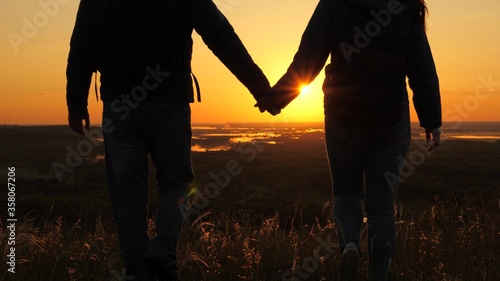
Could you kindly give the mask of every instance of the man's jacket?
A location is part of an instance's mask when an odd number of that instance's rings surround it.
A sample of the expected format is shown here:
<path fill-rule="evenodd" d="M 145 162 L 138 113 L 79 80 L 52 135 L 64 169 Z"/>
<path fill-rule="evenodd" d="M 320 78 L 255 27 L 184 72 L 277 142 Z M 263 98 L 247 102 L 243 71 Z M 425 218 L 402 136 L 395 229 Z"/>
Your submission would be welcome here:
<path fill-rule="evenodd" d="M 175 20 L 170 20 L 175 26 L 171 29 L 176 32 L 167 32 L 163 35 L 158 34 L 158 38 L 145 38 L 149 40 L 162 40 L 172 44 L 157 52 L 151 47 L 151 65 L 140 65 L 134 55 L 125 58 L 122 54 L 133 53 L 133 44 L 113 44 L 103 33 L 108 32 L 104 28 L 103 15 L 107 6 L 103 4 L 114 0 L 81 0 L 71 40 L 67 69 L 67 102 L 69 113 L 87 113 L 87 100 L 93 71 L 97 68 L 101 73 L 101 98 L 104 102 L 120 98 L 122 94 L 139 96 L 143 101 L 180 104 L 194 102 L 191 74 L 192 34 L 193 28 L 200 35 L 205 43 L 221 61 L 248 89 L 257 100 L 269 89 L 269 82 L 260 69 L 254 62 L 230 24 L 211 0 L 174 0 L 162 1 L 175 10 L 166 15 L 175 14 Z M 145 88 L 147 93 L 143 93 Z"/>

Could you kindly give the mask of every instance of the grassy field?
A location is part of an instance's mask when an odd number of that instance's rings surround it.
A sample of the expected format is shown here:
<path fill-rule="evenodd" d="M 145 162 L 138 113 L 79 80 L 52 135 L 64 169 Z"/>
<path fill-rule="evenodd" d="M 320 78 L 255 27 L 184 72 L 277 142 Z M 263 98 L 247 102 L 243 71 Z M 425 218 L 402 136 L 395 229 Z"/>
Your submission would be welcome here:
<path fill-rule="evenodd" d="M 332 218 L 330 181 L 321 132 L 304 133 L 299 139 L 277 139 L 277 145 L 238 144 L 228 151 L 193 153 L 196 179 L 193 185 L 200 193 L 207 183 L 218 183 L 214 176 L 226 170 L 228 161 L 236 161 L 242 171 L 229 179 L 224 187 L 199 210 L 200 216 L 190 216 L 184 227 L 179 247 L 178 265 L 183 280 L 335 280 L 338 273 L 339 252 Z M 0 127 L 1 180 L 7 182 L 7 167 L 16 166 L 16 274 L 8 273 L 5 261 L 0 264 L 0 280 L 123 280 L 116 233 L 110 213 L 106 189 L 102 145 L 96 142 L 86 147 L 82 138 L 63 127 Z M 404 182 L 400 184 L 396 205 L 397 213 L 398 249 L 393 264 L 394 280 L 500 280 L 500 142 L 485 142 L 448 139 L 432 156 L 420 159 L 421 151 L 416 142 L 411 145 Z M 0 193 L 2 261 L 9 253 L 6 213 L 7 191 Z M 68 157 L 69 151 L 79 149 L 84 155 L 76 167 L 68 167 Z M 366 227 L 363 233 L 362 277 L 367 275 Z M 156 196 L 154 171 L 151 171 L 150 192 L 152 203 L 150 207 L 152 215 Z M 62 182 L 54 171 L 54 161 L 65 165 L 72 170 L 61 175 Z M 152 237 L 154 221 L 151 217 L 150 224 Z"/>

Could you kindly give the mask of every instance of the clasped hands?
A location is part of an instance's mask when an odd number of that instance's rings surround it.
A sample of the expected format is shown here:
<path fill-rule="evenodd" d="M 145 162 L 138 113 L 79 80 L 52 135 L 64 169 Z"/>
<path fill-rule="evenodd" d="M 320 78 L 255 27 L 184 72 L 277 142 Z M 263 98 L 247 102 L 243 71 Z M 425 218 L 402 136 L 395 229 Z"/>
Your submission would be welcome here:
<path fill-rule="evenodd" d="M 261 113 L 266 111 L 270 113 L 270 114 L 274 116 L 280 113 L 282 109 L 286 107 L 291 101 L 297 97 L 298 93 L 294 93 L 289 91 L 284 91 L 276 89 L 276 86 L 267 91 L 264 95 L 257 99 L 257 103 L 253 107 L 258 107 Z"/>
<path fill-rule="evenodd" d="M 275 104 L 272 99 L 271 99 L 267 96 L 263 96 L 257 100 L 257 102 L 254 106 L 254 107 L 258 107 L 260 112 L 262 113 L 266 111 L 270 113 L 270 114 L 274 116 L 280 113 L 282 109 L 275 105 Z"/>

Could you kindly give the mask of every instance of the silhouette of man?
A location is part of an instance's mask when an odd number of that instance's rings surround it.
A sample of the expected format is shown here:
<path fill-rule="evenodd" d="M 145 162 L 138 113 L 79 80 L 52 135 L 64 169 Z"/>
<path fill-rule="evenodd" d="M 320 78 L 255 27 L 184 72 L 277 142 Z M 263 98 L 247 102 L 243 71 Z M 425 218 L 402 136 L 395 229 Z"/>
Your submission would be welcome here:
<path fill-rule="evenodd" d="M 269 82 L 260 69 L 254 62 L 228 21 L 211 0 L 165 0 L 121 1 L 81 0 L 70 45 L 67 69 L 67 97 L 69 127 L 82 135 L 90 124 L 87 103 L 92 74 L 96 66 L 101 74 L 101 99 L 103 103 L 103 121 L 102 125 L 106 155 L 106 168 L 110 200 L 119 238 L 120 251 L 129 280 L 178 280 L 175 265 L 177 245 L 185 212 L 185 200 L 193 179 L 191 152 L 190 103 L 194 101 L 191 73 L 192 33 L 193 29 L 199 33 L 207 45 L 222 62 L 248 89 L 257 101 L 270 89 Z M 156 169 L 156 178 L 159 191 L 156 213 L 156 237 L 150 240 L 147 231 L 147 217 L 149 156 Z"/>

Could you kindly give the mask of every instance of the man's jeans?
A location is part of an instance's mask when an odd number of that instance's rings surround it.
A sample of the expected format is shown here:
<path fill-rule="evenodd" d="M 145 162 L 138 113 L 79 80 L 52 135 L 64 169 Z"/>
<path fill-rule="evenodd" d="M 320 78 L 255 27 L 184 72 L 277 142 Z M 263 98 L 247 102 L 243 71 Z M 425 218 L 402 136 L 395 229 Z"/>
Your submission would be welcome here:
<path fill-rule="evenodd" d="M 124 104 L 104 102 L 103 127 L 108 185 L 113 214 L 117 226 L 121 255 L 125 265 L 127 276 L 136 276 L 135 280 L 143 280 L 145 273 L 144 260 L 150 258 L 157 258 L 166 262 L 172 262 L 176 257 L 177 245 L 185 212 L 185 200 L 193 179 L 191 156 L 191 143 L 190 110 L 189 104 L 178 105 L 140 102 L 134 109 Z M 147 214 L 149 167 L 149 155 L 156 169 L 156 176 L 159 193 L 155 218 L 157 234 L 156 238 L 149 240 L 147 232 Z"/>
<path fill-rule="evenodd" d="M 360 234 L 365 207 L 368 221 L 368 236 L 370 263 L 370 280 L 385 280 L 394 250 L 396 238 L 394 211 L 395 194 L 397 185 L 393 183 L 398 181 L 402 165 L 401 159 L 404 159 L 407 153 L 411 136 L 409 117 L 408 102 L 403 104 L 403 113 L 399 122 L 393 125 L 384 126 L 362 125 L 346 121 L 335 117 L 327 113 L 325 117 L 325 137 L 332 180 L 334 199 L 334 213 L 340 246 L 342 250 L 348 242 L 353 242 L 359 246 Z"/>

